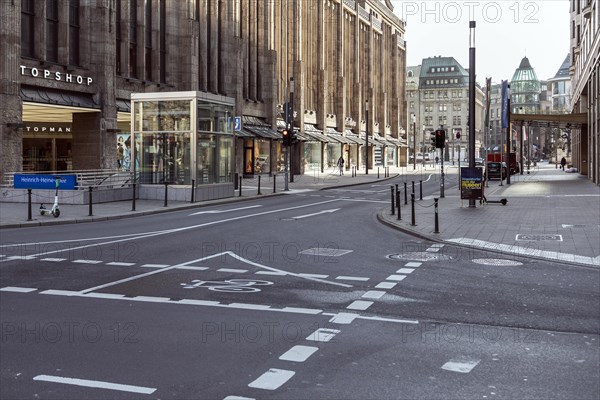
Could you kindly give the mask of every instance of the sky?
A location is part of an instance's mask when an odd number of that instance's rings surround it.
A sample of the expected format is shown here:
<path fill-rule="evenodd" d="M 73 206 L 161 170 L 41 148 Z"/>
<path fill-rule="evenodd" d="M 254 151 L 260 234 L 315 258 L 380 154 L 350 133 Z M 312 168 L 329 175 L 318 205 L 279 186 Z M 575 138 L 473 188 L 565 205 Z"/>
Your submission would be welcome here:
<path fill-rule="evenodd" d="M 475 20 L 476 81 L 483 85 L 486 77 L 491 77 L 493 83 L 499 83 L 503 80 L 510 80 L 524 56 L 528 58 L 539 80 L 544 80 L 554 77 L 570 50 L 570 31 L 569 0 L 498 0 L 494 1 L 446 0 L 405 1 L 391 0 L 396 15 L 406 21 L 407 66 L 421 65 L 423 58 L 437 56 L 454 57 L 466 70 L 469 66 L 469 21 Z"/>

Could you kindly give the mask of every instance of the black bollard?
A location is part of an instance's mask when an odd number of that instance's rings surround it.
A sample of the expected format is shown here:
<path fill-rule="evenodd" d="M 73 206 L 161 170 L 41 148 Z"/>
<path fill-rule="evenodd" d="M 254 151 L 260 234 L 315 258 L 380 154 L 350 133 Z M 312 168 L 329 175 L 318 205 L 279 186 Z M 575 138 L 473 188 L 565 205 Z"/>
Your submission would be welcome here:
<path fill-rule="evenodd" d="M 31 199 L 32 189 L 27 189 L 28 195 L 28 217 L 27 221 L 32 221 L 32 203 Z"/>
<path fill-rule="evenodd" d="M 259 175 L 258 178 L 258 188 L 257 195 L 261 195 L 261 175 Z"/>
<path fill-rule="evenodd" d="M 168 205 L 168 184 L 169 183 L 165 182 L 164 201 L 164 207 L 167 207 Z"/>
<path fill-rule="evenodd" d="M 415 219 L 415 194 L 413 193 L 411 193 L 411 224 L 412 226 L 416 226 Z"/>
<path fill-rule="evenodd" d="M 397 219 L 400 220 L 401 220 L 401 211 L 400 196 L 400 192 L 398 189 L 396 192 L 396 202 L 398 211 L 397 214 Z"/>
<path fill-rule="evenodd" d="M 195 180 L 192 179 L 191 194 L 191 203 L 195 202 L 194 201 L 195 189 Z"/>
<path fill-rule="evenodd" d="M 379 180 L 380 176 L 380 169 L 378 166 L 377 171 L 377 177 Z"/>
<path fill-rule="evenodd" d="M 420 182 L 420 200 L 423 200 L 423 195 L 422 184 L 422 180 L 418 181 Z"/>
<path fill-rule="evenodd" d="M 132 205 L 132 211 L 135 211 L 136 209 L 136 183 L 133 183 L 133 188 Z"/>
<path fill-rule="evenodd" d="M 273 177 L 273 193 L 276 193 L 276 176 L 278 175 L 274 174 Z"/>
<path fill-rule="evenodd" d="M 239 197 L 243 196 L 242 195 L 242 176 L 240 176 L 239 179 L 239 186 L 238 184 L 239 192 Z"/>
<path fill-rule="evenodd" d="M 92 195 L 93 189 L 91 185 L 89 188 L 88 206 L 89 204 L 89 212 L 88 216 L 92 216 L 93 215 L 92 208 L 93 201 L 92 200 Z"/>
<path fill-rule="evenodd" d="M 415 192 L 415 181 L 412 181 L 412 193 L 414 196 Z"/>
<path fill-rule="evenodd" d="M 438 215 L 439 217 L 438 206 L 438 198 L 434 198 L 434 208 L 435 212 L 434 233 L 439 233 L 439 222 Z"/>
<path fill-rule="evenodd" d="M 395 213 L 394 195 L 394 188 L 395 187 L 391 186 L 391 215 L 394 215 Z"/>
<path fill-rule="evenodd" d="M 407 196 L 408 191 L 407 193 L 407 182 L 404 182 L 404 197 L 405 205 L 409 204 L 408 203 Z"/>

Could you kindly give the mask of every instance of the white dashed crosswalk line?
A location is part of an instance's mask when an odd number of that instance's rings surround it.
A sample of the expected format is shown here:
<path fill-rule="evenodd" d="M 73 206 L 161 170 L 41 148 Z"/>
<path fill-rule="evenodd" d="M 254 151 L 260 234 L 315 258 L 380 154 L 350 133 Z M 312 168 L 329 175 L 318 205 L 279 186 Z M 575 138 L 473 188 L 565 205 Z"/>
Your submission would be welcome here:
<path fill-rule="evenodd" d="M 284 384 L 295 375 L 295 371 L 284 370 L 282 369 L 272 368 L 270 369 L 248 385 L 249 387 L 254 388 L 268 390 L 275 390 Z"/>
<path fill-rule="evenodd" d="M 303 362 L 307 360 L 311 355 L 318 351 L 318 347 L 300 345 L 296 345 L 279 357 L 280 360 L 286 361 L 299 362 Z"/>
<path fill-rule="evenodd" d="M 364 311 L 365 310 L 369 308 L 375 302 L 370 301 L 356 300 L 348 306 L 345 308 L 352 310 Z"/>

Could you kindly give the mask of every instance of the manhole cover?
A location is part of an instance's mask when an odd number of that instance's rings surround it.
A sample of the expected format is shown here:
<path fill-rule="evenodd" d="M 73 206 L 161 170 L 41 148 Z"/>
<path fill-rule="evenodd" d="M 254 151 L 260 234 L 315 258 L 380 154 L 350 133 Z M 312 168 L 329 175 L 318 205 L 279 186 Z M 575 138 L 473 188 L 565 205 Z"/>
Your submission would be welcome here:
<path fill-rule="evenodd" d="M 556 234 L 517 234 L 516 239 L 518 241 L 562 241 L 562 235 Z"/>
<path fill-rule="evenodd" d="M 483 259 L 473 259 L 472 261 L 477 264 L 487 265 L 502 266 L 515 266 L 524 265 L 520 262 L 511 260 L 503 259 L 494 259 L 487 258 Z"/>
<path fill-rule="evenodd" d="M 437 260 L 449 260 L 453 258 L 449 256 L 442 254 L 427 252 L 407 252 L 409 253 L 395 254 L 391 254 L 386 257 L 393 260 L 398 260 L 405 261 L 403 260 L 424 261 L 422 262 Z"/>

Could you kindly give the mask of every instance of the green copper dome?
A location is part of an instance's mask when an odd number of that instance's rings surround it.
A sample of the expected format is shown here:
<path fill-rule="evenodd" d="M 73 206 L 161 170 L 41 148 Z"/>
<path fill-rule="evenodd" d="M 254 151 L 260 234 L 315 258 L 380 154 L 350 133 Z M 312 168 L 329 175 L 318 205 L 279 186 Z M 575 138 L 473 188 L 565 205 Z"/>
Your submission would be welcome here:
<path fill-rule="evenodd" d="M 527 57 L 524 57 L 521 62 L 518 69 L 515 72 L 510 83 L 511 103 L 512 112 L 517 113 L 539 113 L 540 108 L 539 101 L 539 96 L 541 92 L 541 86 L 536 74 Z"/>

